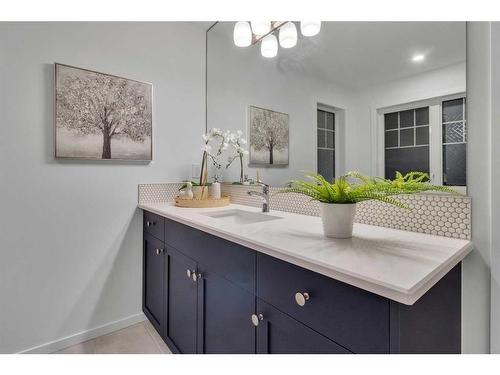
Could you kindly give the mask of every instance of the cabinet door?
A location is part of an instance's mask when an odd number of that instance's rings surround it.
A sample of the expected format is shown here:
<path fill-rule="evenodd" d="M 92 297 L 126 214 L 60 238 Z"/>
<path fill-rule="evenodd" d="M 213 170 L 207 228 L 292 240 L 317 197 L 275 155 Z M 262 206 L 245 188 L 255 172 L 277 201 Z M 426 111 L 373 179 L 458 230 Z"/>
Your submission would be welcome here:
<path fill-rule="evenodd" d="M 143 231 L 147 232 L 156 238 L 162 241 L 165 241 L 164 228 L 165 219 L 162 217 L 153 213 L 144 210 L 143 217 Z"/>
<path fill-rule="evenodd" d="M 168 292 L 167 296 L 168 304 L 168 312 L 167 316 L 168 324 L 167 335 L 181 353 L 196 353 L 197 347 L 196 343 L 197 337 L 197 292 L 198 282 L 193 280 L 192 273 L 197 271 L 197 263 L 176 250 L 171 248 L 167 248 L 168 264 Z"/>
<path fill-rule="evenodd" d="M 200 265 L 202 276 L 200 280 L 199 299 L 198 305 L 199 309 L 199 343 L 198 352 L 216 354 L 255 354 L 255 328 L 251 321 L 251 316 L 255 310 L 255 296 L 222 277 L 212 273 L 204 274 L 202 267 Z"/>
<path fill-rule="evenodd" d="M 389 301 L 385 298 L 275 258 L 259 253 L 257 257 L 257 296 L 307 326 L 354 352 L 366 354 L 389 353 Z M 308 301 L 301 305 L 296 301 L 296 293 L 308 294 Z"/>
<path fill-rule="evenodd" d="M 257 335 L 257 354 L 334 354 L 351 353 L 348 350 L 299 322 L 282 312 L 261 300 L 257 298 L 257 307 L 256 311 L 257 315 L 261 314 L 261 319 L 256 329 Z"/>
<path fill-rule="evenodd" d="M 144 233 L 143 256 L 143 310 L 145 314 L 159 333 L 163 336 L 164 308 L 164 244 L 160 241 L 147 233 Z"/>

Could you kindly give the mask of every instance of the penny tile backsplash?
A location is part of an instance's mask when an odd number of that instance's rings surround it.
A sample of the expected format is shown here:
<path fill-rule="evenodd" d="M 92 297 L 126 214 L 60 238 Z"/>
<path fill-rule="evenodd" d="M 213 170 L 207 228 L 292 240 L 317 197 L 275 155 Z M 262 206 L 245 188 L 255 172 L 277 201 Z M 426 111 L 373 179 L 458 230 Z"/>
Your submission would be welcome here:
<path fill-rule="evenodd" d="M 367 201 L 358 204 L 356 213 L 355 222 L 397 229 L 463 239 L 471 239 L 470 222 L 471 198 L 463 196 L 454 196 L 438 194 L 419 194 L 421 195 L 402 196 L 398 198 L 410 207 L 412 211 L 406 211 L 390 205 L 374 201 Z M 270 209 L 314 216 L 319 216 L 319 206 L 317 202 L 312 201 L 307 197 L 297 194 L 275 194 L 280 188 L 271 187 L 270 192 L 272 196 L 270 202 Z M 138 190 L 138 204 L 150 202 L 172 202 L 177 195 L 181 183 L 164 183 L 162 184 L 140 184 Z M 230 196 L 233 203 L 258 207 L 262 204 L 259 197 L 252 197 L 247 194 L 247 190 L 262 190 L 257 186 L 247 186 L 222 184 L 222 194 Z"/>

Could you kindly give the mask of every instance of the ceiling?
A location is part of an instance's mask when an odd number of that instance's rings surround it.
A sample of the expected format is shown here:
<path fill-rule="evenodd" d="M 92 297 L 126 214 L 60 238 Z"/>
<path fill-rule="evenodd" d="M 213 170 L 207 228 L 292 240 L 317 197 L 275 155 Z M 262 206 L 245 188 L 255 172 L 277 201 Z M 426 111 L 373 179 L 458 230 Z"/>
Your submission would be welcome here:
<path fill-rule="evenodd" d="M 466 51 L 465 22 L 323 22 L 320 34 L 313 37 L 302 37 L 299 30 L 299 39 L 297 45 L 290 49 L 280 48 L 277 57 L 268 62 L 276 64 L 279 69 L 294 70 L 355 89 L 366 87 L 415 75 L 465 61 Z M 222 22 L 212 29 L 216 33 L 224 36 L 224 40 L 232 43 L 233 22 Z M 417 64 L 411 58 L 416 54 L 423 54 L 426 58 Z M 258 49 L 259 45 L 248 47 Z"/>

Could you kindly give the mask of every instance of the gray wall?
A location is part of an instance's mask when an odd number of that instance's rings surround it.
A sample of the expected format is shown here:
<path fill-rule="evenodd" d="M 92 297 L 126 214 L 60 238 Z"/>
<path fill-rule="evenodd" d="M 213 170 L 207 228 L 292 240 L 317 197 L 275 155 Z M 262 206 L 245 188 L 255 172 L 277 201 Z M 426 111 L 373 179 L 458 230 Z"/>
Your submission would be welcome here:
<path fill-rule="evenodd" d="M 203 26 L 184 23 L 32 23 L 17 24 L 0 23 L 0 202 L 0 353 L 18 352 L 91 329 L 129 318 L 126 322 L 141 318 L 142 237 L 141 228 L 142 213 L 137 208 L 137 183 L 176 181 L 188 177 L 191 163 L 198 162 L 201 135 L 204 129 L 204 54 L 205 30 Z M 56 161 L 53 156 L 53 62 L 59 62 L 154 83 L 154 161 L 149 164 L 102 162 Z"/>
<path fill-rule="evenodd" d="M 491 353 L 500 353 L 500 234 L 498 230 L 500 227 L 500 197 L 497 192 L 500 192 L 500 151 L 498 147 L 500 143 L 500 22 L 493 22 L 491 28 L 491 75 L 492 105 L 492 127 L 491 142 L 497 147 L 492 147 L 492 228 L 497 229 L 492 231 L 491 284 Z"/>
<path fill-rule="evenodd" d="M 467 180 L 468 192 L 472 199 L 472 239 L 476 249 L 463 261 L 462 344 L 463 353 L 488 353 L 490 349 L 489 337 L 490 327 L 490 271 L 491 247 L 491 109 L 490 52 L 491 48 L 490 39 L 490 23 L 482 22 L 467 22 L 467 105 L 468 139 Z"/>

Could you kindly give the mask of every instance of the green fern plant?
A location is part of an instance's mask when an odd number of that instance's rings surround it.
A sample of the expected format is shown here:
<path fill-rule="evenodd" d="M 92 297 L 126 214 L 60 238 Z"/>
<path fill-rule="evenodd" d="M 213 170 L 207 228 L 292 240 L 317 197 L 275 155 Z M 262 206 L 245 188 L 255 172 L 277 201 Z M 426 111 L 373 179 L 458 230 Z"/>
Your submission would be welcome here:
<path fill-rule="evenodd" d="M 365 176 L 358 172 L 352 171 L 343 176 L 338 177 L 331 183 L 319 174 L 314 174 L 308 173 L 304 175 L 312 181 L 294 180 L 289 182 L 289 187 L 279 191 L 275 194 L 290 193 L 296 193 L 305 195 L 314 200 L 325 203 L 348 204 L 356 203 L 368 200 L 376 200 L 405 209 L 409 209 L 408 206 L 393 197 L 397 195 L 414 194 L 429 191 L 437 191 L 455 194 L 460 194 L 453 190 L 444 186 L 438 186 L 428 183 L 429 177 L 426 173 L 420 172 L 411 172 L 403 175 L 398 171 L 394 180 Z"/>

